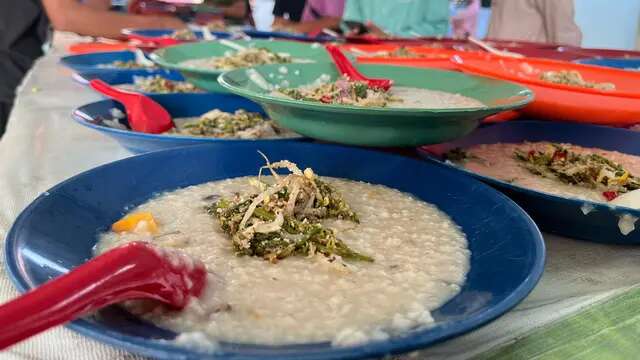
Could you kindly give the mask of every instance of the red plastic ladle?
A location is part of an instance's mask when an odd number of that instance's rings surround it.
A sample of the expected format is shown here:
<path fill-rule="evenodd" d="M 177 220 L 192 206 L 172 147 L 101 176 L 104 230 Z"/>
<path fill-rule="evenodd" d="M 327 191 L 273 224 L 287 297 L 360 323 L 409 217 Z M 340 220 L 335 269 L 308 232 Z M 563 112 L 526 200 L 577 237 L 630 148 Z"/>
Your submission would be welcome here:
<path fill-rule="evenodd" d="M 191 297 L 198 297 L 202 292 L 206 283 L 207 272 L 203 264 L 180 253 L 162 250 L 144 242 L 133 242 L 109 251 L 91 260 L 67 273 L 44 284 L 7 303 L 0 306 L 0 351 L 16 343 L 50 328 L 67 322 L 112 304 L 133 299 L 151 299 L 159 301 L 176 309 L 182 309 L 187 305 Z"/>
<path fill-rule="evenodd" d="M 359 72 L 337 46 L 328 44 L 324 47 L 330 55 L 338 70 L 341 74 L 352 80 L 366 82 L 370 87 L 382 89 L 386 91 L 390 89 L 393 83 L 393 81 L 389 79 L 382 79 L 368 78 Z"/>
<path fill-rule="evenodd" d="M 130 126 L 134 131 L 157 134 L 165 132 L 174 127 L 171 115 L 158 103 L 152 99 L 142 94 L 116 88 L 99 79 L 92 79 L 89 83 L 92 88 L 101 93 L 123 104 L 126 110 L 127 118 Z"/>

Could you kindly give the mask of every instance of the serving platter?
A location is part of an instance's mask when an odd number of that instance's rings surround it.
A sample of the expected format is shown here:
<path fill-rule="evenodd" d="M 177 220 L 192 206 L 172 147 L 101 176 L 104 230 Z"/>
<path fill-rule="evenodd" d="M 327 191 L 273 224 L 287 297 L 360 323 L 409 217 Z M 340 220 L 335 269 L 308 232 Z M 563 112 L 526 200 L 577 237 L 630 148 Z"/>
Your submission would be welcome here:
<path fill-rule="evenodd" d="M 492 56 L 480 57 L 469 57 L 461 54 L 455 58 L 458 68 L 467 73 L 491 77 L 520 83 L 532 89 L 536 97 L 534 101 L 523 110 L 524 114 L 533 118 L 586 123 L 615 126 L 630 126 L 640 121 L 640 89 L 637 85 L 640 80 L 640 72 L 636 73 L 617 69 L 553 60 L 532 58 L 518 59 Z M 616 87 L 612 90 L 602 90 L 547 82 L 538 78 L 543 71 L 578 71 L 586 81 L 613 83 Z"/>
<path fill-rule="evenodd" d="M 346 347 L 335 347 L 328 343 L 316 343 L 280 346 L 221 343 L 215 352 L 180 347 L 171 341 L 177 335 L 142 321 L 115 307 L 73 322 L 68 326 L 73 330 L 102 342 L 143 355 L 163 359 L 355 359 L 375 357 L 415 350 L 462 334 L 493 320 L 520 302 L 533 288 L 542 274 L 545 254 L 543 240 L 536 226 L 524 211 L 503 195 L 472 178 L 461 176 L 455 171 L 414 159 L 362 149 L 299 142 L 277 143 L 253 143 L 215 144 L 171 149 L 132 157 L 93 169 L 69 179 L 43 193 L 20 214 L 9 232 L 5 245 L 6 265 L 9 274 L 20 291 L 31 289 L 86 261 L 91 256 L 98 232 L 108 228 L 112 222 L 120 217 L 124 209 L 141 204 L 158 193 L 210 181 L 255 174 L 263 159 L 256 153 L 259 149 L 272 159 L 288 159 L 304 167 L 312 167 L 319 174 L 381 184 L 409 193 L 418 198 L 436 205 L 456 222 L 467 235 L 471 256 L 470 271 L 460 293 L 432 313 L 436 322 L 433 327 L 413 330 L 387 340 Z"/>
<path fill-rule="evenodd" d="M 111 100 L 103 100 L 82 106 L 72 111 L 72 118 L 80 124 L 113 138 L 128 150 L 134 153 L 140 153 L 176 147 L 196 145 L 215 142 L 231 143 L 238 142 L 262 142 L 298 141 L 300 137 L 289 138 L 257 139 L 253 140 L 212 138 L 181 135 L 161 134 L 150 134 L 133 131 L 128 129 L 128 124 L 123 106 L 118 102 Z M 226 94 L 200 93 L 196 94 L 149 94 L 150 97 L 164 107 L 174 119 L 182 117 L 194 117 L 216 108 L 226 112 L 234 112 L 239 109 L 264 114 L 263 109 L 256 103 L 240 97 Z M 113 123 L 108 120 L 114 120 L 113 109 L 119 110 L 124 117 L 118 120 L 125 128 L 114 127 Z"/>
<path fill-rule="evenodd" d="M 640 218 L 640 211 L 577 199 L 567 198 L 536 191 L 469 171 L 444 160 L 441 155 L 455 148 L 464 148 L 481 144 L 514 143 L 545 141 L 560 143 L 569 143 L 585 147 L 592 147 L 640 156 L 640 133 L 628 130 L 601 126 L 543 121 L 521 120 L 497 124 L 480 128 L 468 136 L 451 142 L 421 148 L 420 152 L 429 161 L 483 181 L 501 191 L 518 203 L 533 218 L 543 231 L 580 239 L 604 243 L 627 244 L 640 244 L 640 230 L 636 229 L 627 235 L 622 234 L 619 223 L 625 215 Z"/>

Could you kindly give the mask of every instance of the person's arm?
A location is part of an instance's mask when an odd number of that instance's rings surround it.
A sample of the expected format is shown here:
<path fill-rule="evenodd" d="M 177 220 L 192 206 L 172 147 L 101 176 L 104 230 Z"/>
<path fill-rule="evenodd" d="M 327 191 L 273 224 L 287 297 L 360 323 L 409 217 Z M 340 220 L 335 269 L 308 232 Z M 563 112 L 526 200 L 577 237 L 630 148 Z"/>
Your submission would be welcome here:
<path fill-rule="evenodd" d="M 80 1 L 85 5 L 97 10 L 109 10 L 111 6 L 111 0 L 84 0 Z"/>
<path fill-rule="evenodd" d="M 319 19 L 298 23 L 290 23 L 285 27 L 290 29 L 296 32 L 302 33 L 306 33 L 311 32 L 317 30 L 328 29 L 332 29 L 339 28 L 341 21 L 341 17 L 324 17 Z"/>
<path fill-rule="evenodd" d="M 52 25 L 56 30 L 74 32 L 81 35 L 90 36 L 114 38 L 122 37 L 121 30 L 125 28 L 182 28 L 186 26 L 183 22 L 176 18 L 168 16 L 144 16 L 119 13 L 106 10 L 100 10 L 74 0 L 42 0 L 45 10 Z"/>
<path fill-rule="evenodd" d="M 335 29 L 339 28 L 344 10 L 345 0 L 329 0 L 325 1 L 319 0 L 307 0 L 302 16 L 302 22 L 289 27 L 295 31 L 305 33 L 311 32 L 317 30 L 321 30 L 325 28 L 330 29 Z"/>
<path fill-rule="evenodd" d="M 581 31 L 575 22 L 575 18 L 574 0 L 554 0 L 550 1 L 545 1 L 542 5 L 541 10 L 544 21 L 544 25 L 547 35 L 548 40 L 556 44 L 579 46 L 581 45 L 582 35 Z"/>

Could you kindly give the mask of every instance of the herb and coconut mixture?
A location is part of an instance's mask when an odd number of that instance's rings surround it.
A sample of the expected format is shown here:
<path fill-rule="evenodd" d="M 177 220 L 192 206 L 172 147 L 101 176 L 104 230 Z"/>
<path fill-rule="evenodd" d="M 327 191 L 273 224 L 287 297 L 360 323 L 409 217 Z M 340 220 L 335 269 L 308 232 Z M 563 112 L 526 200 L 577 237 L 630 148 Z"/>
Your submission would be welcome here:
<path fill-rule="evenodd" d="M 214 109 L 198 117 L 173 119 L 176 127 L 169 131 L 170 134 L 175 134 L 204 137 L 225 138 L 255 139 L 262 138 L 295 137 L 299 135 L 280 127 L 259 113 L 249 112 L 242 110 L 237 110 L 233 113 L 225 112 L 218 109 Z"/>
<path fill-rule="evenodd" d="M 410 87 L 394 86 L 388 91 L 377 88 L 371 87 L 365 82 L 352 80 L 343 77 L 333 82 L 315 83 L 311 85 L 294 88 L 281 88 L 274 91 L 272 95 L 283 96 L 297 100 L 335 104 L 369 107 L 414 108 L 436 109 L 453 108 L 465 108 L 486 107 L 483 103 L 475 99 L 461 95 L 441 91 Z"/>
<path fill-rule="evenodd" d="M 559 71 L 545 71 L 540 74 L 539 78 L 544 81 L 554 83 L 586 88 L 591 88 L 599 90 L 608 91 L 615 90 L 616 88 L 615 84 L 608 82 L 596 82 L 584 80 L 580 72 L 573 70 L 563 70 Z"/>
<path fill-rule="evenodd" d="M 133 76 L 134 83 L 130 84 L 126 84 L 118 85 L 118 87 L 127 90 L 137 91 L 149 93 L 183 93 L 204 92 L 188 82 L 171 80 L 165 78 L 159 75 L 153 76 Z"/>
<path fill-rule="evenodd" d="M 288 160 L 268 163 L 262 170 L 271 171 L 271 176 L 245 177 L 212 182 L 162 194 L 140 206 L 112 226 L 112 231 L 102 234 L 95 251 L 99 253 L 131 241 L 148 241 L 160 247 L 179 249 L 205 263 L 210 274 L 205 293 L 180 312 L 168 312 L 158 308 L 140 315 L 159 325 L 179 332 L 204 334 L 209 340 L 267 344 L 331 341 L 337 346 L 382 339 L 418 327 L 428 326 L 434 321 L 429 313 L 459 292 L 469 268 L 469 253 L 465 236 L 454 222 L 436 208 L 409 195 L 384 186 L 333 178 L 319 177 L 310 169 L 302 170 Z"/>
<path fill-rule="evenodd" d="M 253 48 L 249 47 L 236 52 L 230 51 L 225 56 L 217 57 L 194 59 L 187 60 L 180 63 L 183 66 L 194 68 L 198 68 L 222 70 L 232 70 L 240 68 L 245 68 L 260 65 L 270 64 L 291 63 L 292 59 L 290 55 L 277 53 L 265 48 Z"/>
<path fill-rule="evenodd" d="M 640 188 L 640 157 L 622 153 L 594 148 L 586 148 L 570 144 L 560 144 L 545 142 L 526 142 L 518 144 L 507 144 L 503 143 L 475 146 L 465 149 L 455 149 L 445 154 L 445 158 L 466 168 L 471 171 L 535 190 L 561 196 L 606 203 L 612 201 L 618 197 Z"/>

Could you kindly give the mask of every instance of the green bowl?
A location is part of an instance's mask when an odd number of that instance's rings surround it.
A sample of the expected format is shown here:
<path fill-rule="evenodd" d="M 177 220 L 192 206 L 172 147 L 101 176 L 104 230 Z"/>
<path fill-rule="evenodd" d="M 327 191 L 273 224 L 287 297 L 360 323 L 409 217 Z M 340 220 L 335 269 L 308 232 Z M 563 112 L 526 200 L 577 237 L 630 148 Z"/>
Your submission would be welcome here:
<path fill-rule="evenodd" d="M 534 99 L 533 93 L 527 88 L 509 82 L 454 72 L 422 68 L 401 67 L 384 65 L 357 65 L 358 69 L 369 77 L 394 79 L 394 85 L 422 88 L 460 94 L 481 101 L 487 107 L 456 109 L 419 109 L 362 107 L 345 105 L 334 105 L 291 99 L 270 95 L 272 86 L 284 86 L 296 87 L 312 83 L 325 73 L 333 80 L 339 76 L 332 63 L 317 63 L 312 64 L 286 64 L 286 75 L 281 70 L 282 65 L 268 65 L 226 72 L 219 79 L 220 84 L 231 92 L 248 98 L 262 105 L 271 118 L 286 127 L 306 136 L 322 140 L 354 145 L 371 146 L 415 146 L 445 142 L 465 136 L 476 128 L 483 118 L 500 112 L 523 107 Z M 255 83 L 256 75 L 253 71 L 257 72 L 269 85 Z M 281 79 L 272 74 L 284 75 Z"/>
<path fill-rule="evenodd" d="M 213 92 L 221 92 L 226 93 L 229 92 L 218 84 L 218 77 L 225 71 L 212 69 L 201 69 L 184 66 L 179 63 L 187 60 L 214 57 L 222 57 L 233 49 L 217 41 L 205 41 L 201 42 L 189 43 L 163 48 L 155 51 L 149 56 L 155 63 L 162 67 L 179 71 L 187 81 L 203 89 Z M 250 46 L 268 49 L 275 52 L 289 54 L 294 58 L 303 59 L 315 62 L 328 62 L 330 59 L 323 47 L 318 44 L 313 44 L 289 41 L 255 40 L 241 40 L 233 42 L 246 47 Z"/>

